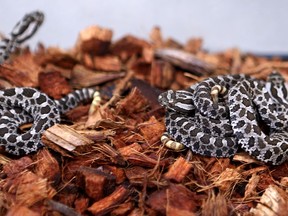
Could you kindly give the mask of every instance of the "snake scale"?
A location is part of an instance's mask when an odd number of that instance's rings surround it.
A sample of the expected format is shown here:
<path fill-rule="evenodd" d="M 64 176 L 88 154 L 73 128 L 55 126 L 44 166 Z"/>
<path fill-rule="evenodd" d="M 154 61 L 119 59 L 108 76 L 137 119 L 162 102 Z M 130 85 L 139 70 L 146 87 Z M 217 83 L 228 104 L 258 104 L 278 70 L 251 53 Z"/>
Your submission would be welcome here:
<path fill-rule="evenodd" d="M 226 75 L 208 78 L 184 90 L 173 91 L 169 90 L 161 94 L 158 99 L 161 105 L 166 108 L 166 116 L 165 120 L 166 128 L 166 134 L 174 140 L 188 147 L 194 152 L 204 156 L 225 157 L 230 157 L 234 155 L 240 147 L 250 155 L 261 161 L 271 164 L 276 165 L 283 163 L 288 157 L 288 103 L 287 90 L 284 78 L 277 72 L 272 72 L 266 81 L 256 79 L 246 75 Z M 216 96 L 212 94 L 216 86 L 218 88 Z"/>

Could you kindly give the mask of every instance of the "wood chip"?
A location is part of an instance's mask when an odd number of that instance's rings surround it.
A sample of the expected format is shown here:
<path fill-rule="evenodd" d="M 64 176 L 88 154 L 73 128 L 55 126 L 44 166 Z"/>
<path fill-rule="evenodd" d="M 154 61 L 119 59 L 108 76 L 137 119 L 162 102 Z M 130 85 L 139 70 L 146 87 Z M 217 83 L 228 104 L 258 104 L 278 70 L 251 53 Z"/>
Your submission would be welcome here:
<path fill-rule="evenodd" d="M 104 28 L 97 26 L 91 26 L 87 28 L 80 31 L 76 44 L 76 49 L 81 51 L 79 52 L 89 53 L 97 55 L 102 55 L 108 52 L 113 33 L 112 30 Z"/>
<path fill-rule="evenodd" d="M 36 203 L 48 198 L 52 198 L 56 193 L 55 189 L 51 187 L 47 179 L 38 176 L 30 171 L 24 171 L 15 176 L 6 179 L 5 183 L 1 184 L 2 191 L 7 204 L 30 206 L 34 205 Z"/>
<path fill-rule="evenodd" d="M 211 73 L 213 71 L 214 67 L 214 66 L 204 61 L 189 53 L 176 49 L 157 49 L 155 52 L 155 56 L 167 61 L 175 65 L 199 76 L 203 75 L 207 75 Z"/>
<path fill-rule="evenodd" d="M 11 207 L 7 213 L 6 216 L 13 216 L 17 215 L 26 216 L 41 216 L 41 213 L 37 212 L 34 211 L 25 206 L 17 205 L 12 207 Z"/>
<path fill-rule="evenodd" d="M 75 154 L 81 154 L 81 152 L 87 151 L 87 147 L 89 149 L 93 148 L 91 146 L 94 142 L 91 140 L 82 135 L 70 127 L 69 126 L 56 124 L 51 127 L 44 132 L 42 138 L 43 143 L 56 151 L 63 152 L 63 150 L 70 152 L 72 152 Z"/>
<path fill-rule="evenodd" d="M 47 73 L 40 73 L 39 76 L 39 82 L 40 90 L 45 93 L 51 97 L 55 99 L 59 99 L 66 95 L 72 91 L 72 89 L 66 80 L 60 73 L 56 72 L 49 72 Z M 53 86 L 53 88 L 50 87 Z"/>
<path fill-rule="evenodd" d="M 103 72 L 90 70 L 81 65 L 76 65 L 73 69 L 72 73 L 72 77 L 71 82 L 74 88 L 75 87 L 88 87 L 102 84 L 106 82 L 114 80 L 122 77 L 125 76 L 125 72 L 118 72 L 116 73 L 112 72 L 106 73 L 108 72 Z"/>
<path fill-rule="evenodd" d="M 144 48 L 150 46 L 150 44 L 144 40 L 140 39 L 137 38 L 131 35 L 128 35 L 124 37 L 115 42 L 112 46 L 112 51 L 113 53 L 121 58 L 121 60 L 125 61 L 133 55 L 142 54 Z"/>
<path fill-rule="evenodd" d="M 153 115 L 149 120 L 139 125 L 140 131 L 141 133 L 148 142 L 151 146 L 152 145 L 157 142 L 159 142 L 160 139 L 165 130 L 165 128 L 162 123 L 157 120 Z"/>
<path fill-rule="evenodd" d="M 206 202 L 203 203 L 202 208 L 202 212 L 201 212 L 203 216 L 214 215 L 219 215 L 217 216 L 226 215 L 230 214 L 228 213 L 229 211 L 227 202 L 225 198 L 222 194 L 215 196 L 214 192 L 212 192 L 212 193 L 206 201 Z"/>
<path fill-rule="evenodd" d="M 104 215 L 108 213 L 118 206 L 121 203 L 126 200 L 130 193 L 130 190 L 121 185 L 117 187 L 113 193 L 106 197 L 101 200 L 94 203 L 88 209 L 88 211 L 95 215 Z"/>
<path fill-rule="evenodd" d="M 38 75 L 41 71 L 41 67 L 34 62 L 33 56 L 29 53 L 27 53 L 27 54 L 19 56 L 20 57 L 15 58 L 12 64 L 7 64 L 5 63 L 0 65 L 0 77 L 2 77 L 6 79 L 10 82 L 17 86 L 35 87 L 38 86 Z"/>
<path fill-rule="evenodd" d="M 76 177 L 77 181 L 77 185 L 85 190 L 86 194 L 90 197 L 95 201 L 97 201 L 101 199 L 111 193 L 115 188 L 115 179 L 116 179 L 114 175 L 108 174 L 96 169 L 87 167 L 80 167 L 77 172 Z"/>
<path fill-rule="evenodd" d="M 174 69 L 170 63 L 165 61 L 159 60 L 155 60 L 157 61 L 153 61 L 151 67 L 151 85 L 157 87 L 164 89 L 170 87 L 173 81 L 174 77 L 175 74 Z"/>
<path fill-rule="evenodd" d="M 179 183 L 184 179 L 191 169 L 192 168 L 192 164 L 188 163 L 183 157 L 179 157 L 173 164 L 169 169 L 167 173 L 164 174 L 164 178 L 165 178 L 172 181 Z"/>
<path fill-rule="evenodd" d="M 91 69 L 95 70 L 104 71 L 113 71 L 113 72 L 117 71 L 121 71 L 122 66 L 120 61 L 118 57 L 116 56 L 107 55 L 103 56 L 94 56 L 94 57 L 87 54 L 86 53 L 83 57 L 83 61 L 84 65 Z"/>
<path fill-rule="evenodd" d="M 196 208 L 197 204 L 196 203 L 197 196 L 189 190 L 182 185 L 180 185 L 170 184 L 167 188 L 157 191 L 156 191 L 150 195 L 146 203 L 149 206 L 159 214 L 159 213 L 163 215 L 194 215 Z"/>
<path fill-rule="evenodd" d="M 258 195 L 257 194 L 257 193 L 256 189 L 260 179 L 260 176 L 254 173 L 249 180 L 248 184 L 246 185 L 244 198 L 246 199 L 250 197 Z"/>
<path fill-rule="evenodd" d="M 260 201 L 255 208 L 251 208 L 250 212 L 255 215 L 260 215 L 279 216 L 283 216 L 287 215 L 288 203 L 287 201 L 288 199 L 287 193 L 280 188 L 275 185 L 270 185 L 265 191 L 260 200 Z"/>

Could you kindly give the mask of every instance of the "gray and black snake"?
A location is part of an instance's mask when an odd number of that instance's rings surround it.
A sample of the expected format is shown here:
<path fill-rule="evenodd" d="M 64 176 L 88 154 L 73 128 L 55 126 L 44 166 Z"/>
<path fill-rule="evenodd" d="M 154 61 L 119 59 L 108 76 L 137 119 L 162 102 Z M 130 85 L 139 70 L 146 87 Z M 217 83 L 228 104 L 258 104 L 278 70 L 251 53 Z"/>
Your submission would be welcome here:
<path fill-rule="evenodd" d="M 14 52 L 16 48 L 20 47 L 21 44 L 33 36 L 37 31 L 42 24 L 44 20 L 44 14 L 40 11 L 35 11 L 25 15 L 19 22 L 15 25 L 10 34 L 10 37 L 6 37 L 2 40 L 0 42 L 0 64 L 2 63 L 9 58 L 10 54 Z"/>
<path fill-rule="evenodd" d="M 79 103 L 92 99 L 95 91 L 94 89 L 84 88 L 71 93 L 59 100 L 53 100 L 43 93 L 33 88 L 20 87 L 16 88 L 13 88 L 0 91 L 0 146 L 4 146 L 6 151 L 15 155 L 25 155 L 36 151 L 44 145 L 41 142 L 41 135 L 43 131 L 55 124 L 60 122 L 60 115 L 70 110 L 79 105 Z M 33 124 L 29 131 L 23 133 L 19 132 L 19 126 L 29 122 L 33 122 Z"/>
<path fill-rule="evenodd" d="M 60 122 L 60 115 L 63 114 L 77 106 L 82 102 L 92 99 L 95 92 L 95 89 L 84 88 L 71 93 L 59 100 L 53 100 L 43 93 L 34 88 L 22 87 L 0 90 L 0 146 L 4 146 L 5 150 L 10 153 L 16 155 L 25 155 L 36 151 L 43 146 L 41 139 L 42 132 L 53 125 Z M 44 14 L 39 11 L 35 11 L 24 16 L 15 26 L 10 34 L 10 38 L 5 38 L 3 41 L 4 45 L 0 47 L 0 64 L 9 58 L 10 55 L 16 47 L 34 35 L 43 22 Z M 29 131 L 22 133 L 18 130 L 22 124 L 34 122 Z"/>
<path fill-rule="evenodd" d="M 193 151 L 204 156 L 229 157 L 234 155 L 239 147 L 240 147 L 251 155 L 262 161 L 275 165 L 283 163 L 288 157 L 288 134 L 287 130 L 288 114 L 288 104 L 287 89 L 283 77 L 278 73 L 275 72 L 271 74 L 266 82 L 244 75 L 231 75 L 212 77 L 192 86 L 185 90 L 174 91 L 170 90 L 159 95 L 159 101 L 166 109 L 166 131 L 171 138 L 183 144 L 188 147 Z M 211 91 L 214 86 L 218 86 L 225 87 L 226 91 L 218 95 L 218 102 L 213 101 L 211 97 Z M 259 125 L 259 121 L 269 129 L 263 132 Z"/>

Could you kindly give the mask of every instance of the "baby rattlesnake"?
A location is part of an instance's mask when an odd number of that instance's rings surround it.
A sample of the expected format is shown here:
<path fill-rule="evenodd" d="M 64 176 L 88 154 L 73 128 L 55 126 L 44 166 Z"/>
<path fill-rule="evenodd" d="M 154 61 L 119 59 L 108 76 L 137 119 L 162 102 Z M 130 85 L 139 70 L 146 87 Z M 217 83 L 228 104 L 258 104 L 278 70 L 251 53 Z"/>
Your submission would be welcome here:
<path fill-rule="evenodd" d="M 23 155 L 35 152 L 40 148 L 44 146 L 41 141 L 41 135 L 43 131 L 55 124 L 60 122 L 60 115 L 70 110 L 79 105 L 83 101 L 92 99 L 95 91 L 94 89 L 84 88 L 71 93 L 59 100 L 53 100 L 43 93 L 34 88 L 22 87 L 23 88 L 18 87 L 0 91 L 0 146 L 4 146 L 6 151 L 15 155 Z M 32 121 L 34 123 L 29 131 L 22 133 L 19 132 L 19 126 Z"/>
<path fill-rule="evenodd" d="M 276 165 L 284 162 L 288 156 L 288 137 L 287 128 L 288 112 L 287 89 L 283 78 L 278 72 L 273 72 L 266 82 L 244 75 L 231 75 L 212 77 L 192 86 L 185 90 L 175 91 L 170 90 L 159 95 L 159 103 L 166 108 L 166 121 L 165 119 L 167 133 L 176 141 L 181 143 L 190 148 L 195 152 L 206 156 L 227 157 L 234 156 L 239 146 L 251 155 L 262 161 Z M 211 97 L 211 90 L 216 86 L 224 87 L 225 91 L 218 95 L 218 102 L 213 101 Z M 267 127 L 267 131 L 263 132 L 259 125 L 259 121 Z"/>

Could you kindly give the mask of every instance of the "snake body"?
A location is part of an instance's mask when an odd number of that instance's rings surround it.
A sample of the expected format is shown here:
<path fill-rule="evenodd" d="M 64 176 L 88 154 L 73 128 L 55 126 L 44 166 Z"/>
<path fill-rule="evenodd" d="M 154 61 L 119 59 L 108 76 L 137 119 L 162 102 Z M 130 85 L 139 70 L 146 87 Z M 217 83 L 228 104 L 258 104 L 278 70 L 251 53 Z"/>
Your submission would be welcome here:
<path fill-rule="evenodd" d="M 34 35 L 42 24 L 44 20 L 44 14 L 40 11 L 34 11 L 32 12 L 27 14 L 15 25 L 10 34 L 10 37 L 6 37 L 1 40 L 0 43 L 0 64 L 7 60 L 9 58 L 10 54 L 14 52 L 23 43 Z"/>
<path fill-rule="evenodd" d="M 13 88 L 0 91 L 0 145 L 4 146 L 6 151 L 15 155 L 25 155 L 36 151 L 43 146 L 41 139 L 42 132 L 53 125 L 60 122 L 60 115 L 74 108 L 84 101 L 89 100 L 93 97 L 95 90 L 86 88 L 74 91 L 66 96 L 59 100 L 53 100 L 43 93 L 36 89 L 23 87 L 24 88 Z M 19 126 L 29 122 L 34 122 L 30 130 L 23 133 L 19 132 Z"/>
<path fill-rule="evenodd" d="M 93 89 L 84 88 L 71 93 L 59 100 L 53 100 L 43 93 L 34 88 L 22 87 L 0 90 L 0 146 L 4 146 L 6 151 L 15 155 L 23 155 L 35 152 L 42 147 L 41 136 L 42 132 L 53 125 L 60 122 L 60 116 L 70 110 L 79 105 L 79 103 L 92 99 L 95 92 Z M 44 14 L 40 11 L 35 11 L 25 15 L 14 27 L 9 38 L 5 38 L 0 42 L 4 45 L 0 45 L 0 64 L 9 58 L 10 54 L 14 52 L 15 48 L 19 46 L 34 35 L 42 24 L 44 20 Z M 21 133 L 19 128 L 22 124 L 34 122 L 31 128 L 29 131 Z"/>
<path fill-rule="evenodd" d="M 272 73 L 266 82 L 244 75 L 231 75 L 212 77 L 194 85 L 185 90 L 175 91 L 170 90 L 164 93 L 159 96 L 159 101 L 166 109 L 166 120 L 165 118 L 166 129 L 171 138 L 183 144 L 196 153 L 207 156 L 226 157 L 234 156 L 239 146 L 240 147 L 254 157 L 264 162 L 270 163 L 275 165 L 283 163 L 288 158 L 288 135 L 287 131 L 288 113 L 287 90 L 283 77 L 278 73 Z M 217 104 L 211 99 L 211 89 L 216 85 L 225 87 L 228 90 L 219 96 Z M 259 125 L 259 122 L 269 129 L 263 132 Z"/>
<path fill-rule="evenodd" d="M 187 91 L 183 90 L 179 91 L 174 91 L 170 90 L 164 93 L 159 96 L 159 102 L 167 108 L 166 111 L 165 124 L 167 133 L 176 141 L 190 148 L 194 152 L 206 156 L 225 157 L 229 157 L 235 154 L 238 149 L 238 146 L 235 137 L 233 137 L 233 132 L 228 118 L 223 117 L 219 118 L 210 118 L 200 113 L 191 102 L 193 102 L 193 92 L 194 86 Z M 222 105 L 220 101 L 218 105 Z"/>

